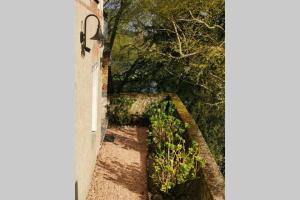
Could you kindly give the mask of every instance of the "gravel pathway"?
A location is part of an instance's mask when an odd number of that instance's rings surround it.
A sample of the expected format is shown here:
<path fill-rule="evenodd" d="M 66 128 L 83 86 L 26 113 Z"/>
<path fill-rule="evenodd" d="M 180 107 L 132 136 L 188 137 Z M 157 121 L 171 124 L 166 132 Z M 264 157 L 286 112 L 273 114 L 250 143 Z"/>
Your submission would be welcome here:
<path fill-rule="evenodd" d="M 115 138 L 114 142 L 104 142 L 99 153 L 90 189 L 87 200 L 148 200 L 146 165 L 147 148 L 146 141 L 146 128 L 140 127 L 128 127 L 122 128 L 118 127 L 108 129 L 107 134 L 108 135 L 114 134 Z"/>

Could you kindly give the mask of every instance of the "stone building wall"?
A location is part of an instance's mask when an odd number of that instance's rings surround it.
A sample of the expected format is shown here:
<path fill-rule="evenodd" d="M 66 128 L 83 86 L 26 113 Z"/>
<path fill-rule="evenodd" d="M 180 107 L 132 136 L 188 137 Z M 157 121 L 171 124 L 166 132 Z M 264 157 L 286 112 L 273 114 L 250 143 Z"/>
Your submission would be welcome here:
<path fill-rule="evenodd" d="M 102 89 L 103 81 L 103 71 L 101 60 L 103 49 L 96 41 L 88 39 L 95 34 L 97 27 L 97 19 L 93 17 L 88 18 L 87 23 L 87 41 L 86 45 L 91 49 L 90 53 L 86 52 L 85 56 L 81 56 L 80 32 L 84 27 L 83 23 L 86 16 L 90 14 L 95 14 L 99 18 L 103 31 L 103 1 L 100 0 L 98 5 L 94 0 L 75 0 L 75 20 L 74 43 L 76 64 L 75 69 L 75 151 L 75 170 L 76 174 L 75 187 L 75 196 L 77 200 L 85 200 L 89 187 L 96 160 L 101 143 L 101 139 L 104 134 L 105 129 L 105 125 L 102 120 L 105 115 L 106 96 Z"/>

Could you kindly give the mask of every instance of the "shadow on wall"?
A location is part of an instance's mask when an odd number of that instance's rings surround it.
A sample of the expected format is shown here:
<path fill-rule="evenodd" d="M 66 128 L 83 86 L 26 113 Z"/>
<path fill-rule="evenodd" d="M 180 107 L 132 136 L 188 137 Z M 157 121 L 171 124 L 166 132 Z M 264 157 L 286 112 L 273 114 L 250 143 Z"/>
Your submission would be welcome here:
<path fill-rule="evenodd" d="M 78 182 L 76 180 L 75 185 L 75 200 L 78 200 Z"/>

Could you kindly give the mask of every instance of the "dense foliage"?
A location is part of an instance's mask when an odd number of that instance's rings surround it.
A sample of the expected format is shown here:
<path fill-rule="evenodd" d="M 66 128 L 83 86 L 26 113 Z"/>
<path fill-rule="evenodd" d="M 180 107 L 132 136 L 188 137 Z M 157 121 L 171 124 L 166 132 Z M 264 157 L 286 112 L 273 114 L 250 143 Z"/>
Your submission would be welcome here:
<path fill-rule="evenodd" d="M 150 176 L 152 184 L 160 191 L 169 194 L 177 185 L 182 184 L 197 177 L 197 173 L 200 166 L 204 164 L 204 160 L 199 157 L 199 147 L 197 143 L 193 141 L 189 141 L 186 137 L 186 130 L 189 125 L 184 123 L 175 116 L 175 109 L 173 103 L 169 101 L 162 101 L 164 102 L 157 103 L 151 106 L 147 113 L 147 115 L 150 121 L 150 131 L 148 133 L 148 143 L 151 148 L 150 155 L 151 162 L 150 171 L 151 171 Z"/>
<path fill-rule="evenodd" d="M 138 116 L 142 121 L 146 121 L 145 123 L 149 128 L 147 140 L 149 149 L 149 164 L 148 166 L 150 182 L 150 191 L 155 193 L 160 192 L 165 195 L 166 198 L 171 197 L 176 197 L 176 195 L 186 195 L 187 190 L 185 188 L 182 193 L 178 191 L 182 189 L 182 185 L 189 187 L 189 181 L 196 180 L 198 177 L 199 168 L 205 164 L 204 160 L 199 155 L 199 145 L 189 137 L 186 132 L 189 125 L 180 120 L 176 111 L 175 105 L 168 98 L 160 102 L 150 104 L 145 113 Z M 110 123 L 118 125 L 130 125 L 137 120 L 135 116 L 128 113 L 135 100 L 134 98 L 123 96 L 113 97 L 110 100 L 110 105 L 108 108 L 108 116 Z"/>
<path fill-rule="evenodd" d="M 117 125 L 127 125 L 132 123 L 132 116 L 130 115 L 128 111 L 134 101 L 135 100 L 127 97 L 120 97 L 118 98 L 111 98 L 110 106 L 108 106 L 108 108 L 107 115 L 110 122 Z"/>
<path fill-rule="evenodd" d="M 116 92 L 173 92 L 177 93 L 193 116 L 204 136 L 223 174 L 225 174 L 225 131 L 224 127 L 225 109 L 225 17 L 224 0 L 140 0 L 106 0 L 105 9 L 108 15 L 110 39 L 115 39 L 112 47 L 112 72 L 115 83 L 114 88 Z M 114 29 L 117 34 L 112 34 Z"/>

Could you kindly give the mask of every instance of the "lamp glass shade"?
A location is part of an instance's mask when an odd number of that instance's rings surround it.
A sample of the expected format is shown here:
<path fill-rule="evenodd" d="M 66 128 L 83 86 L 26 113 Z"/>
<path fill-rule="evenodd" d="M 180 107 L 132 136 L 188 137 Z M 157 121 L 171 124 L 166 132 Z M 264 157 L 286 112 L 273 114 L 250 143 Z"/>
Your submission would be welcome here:
<path fill-rule="evenodd" d="M 96 34 L 92 37 L 89 39 L 94 40 L 95 40 L 99 43 L 103 43 L 105 39 L 104 35 L 103 35 L 101 30 L 99 26 L 98 26 Z"/>

